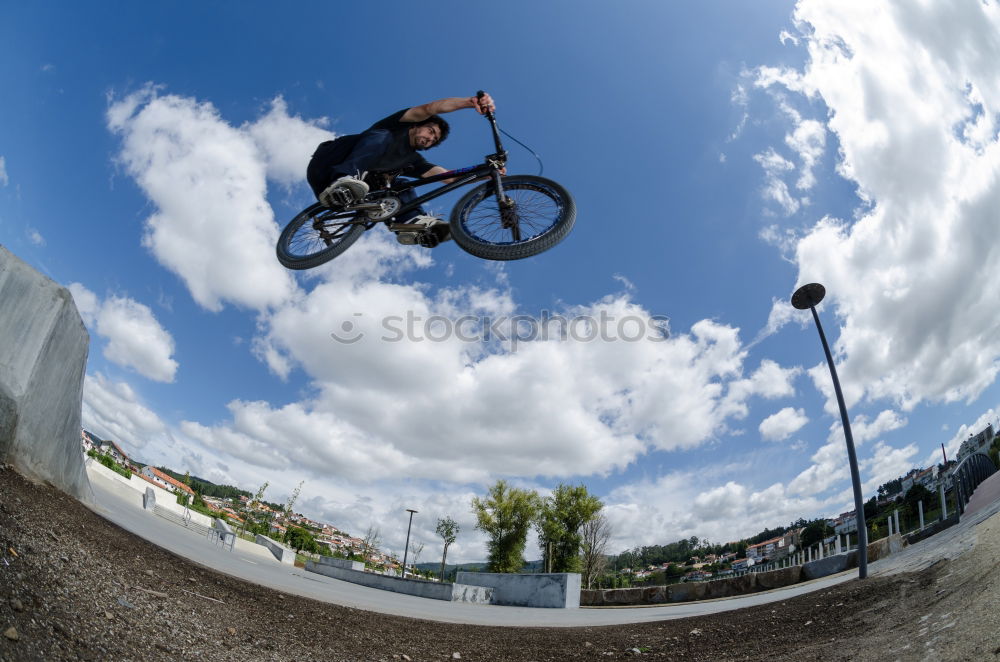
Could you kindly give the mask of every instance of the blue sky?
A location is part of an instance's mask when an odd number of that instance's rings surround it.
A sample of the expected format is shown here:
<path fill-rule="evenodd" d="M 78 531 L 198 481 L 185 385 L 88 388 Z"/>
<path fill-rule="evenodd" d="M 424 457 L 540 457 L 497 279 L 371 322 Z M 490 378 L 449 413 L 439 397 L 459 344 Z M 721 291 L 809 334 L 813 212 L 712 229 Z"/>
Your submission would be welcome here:
<path fill-rule="evenodd" d="M 302 479 L 301 511 L 355 532 L 380 525 L 389 548 L 402 551 L 407 506 L 418 509 L 415 534 L 433 546 L 435 518 L 452 515 L 465 529 L 448 557 L 472 561 L 486 556 L 468 504 L 498 477 L 544 492 L 561 482 L 584 483 L 606 502 L 616 550 L 696 535 L 720 543 L 798 518 L 835 514 L 851 507 L 843 441 L 822 352 L 810 320 L 786 305 L 797 284 L 822 281 L 830 292 L 821 310 L 847 394 L 867 494 L 914 466 L 925 466 L 997 417 L 1000 328 L 995 314 L 1000 108 L 998 5 L 970 0 L 945 6 L 817 2 L 595 3 L 395 3 L 334 9 L 329 3 L 81 7 L 68 3 L 5 7 L 0 25 L 0 87 L 0 243 L 72 291 L 92 337 L 83 422 L 141 459 L 253 490 L 268 479 L 268 499 L 282 501 Z M 285 272 L 272 257 L 279 227 L 311 200 L 303 172 L 315 144 L 334 135 L 357 132 L 398 109 L 483 88 L 495 97 L 500 125 L 542 155 L 546 174 L 571 190 L 578 206 L 577 226 L 566 241 L 541 257 L 504 264 L 483 262 L 448 244 L 432 251 L 400 246 L 379 229 L 330 265 L 306 274 Z M 537 342 L 498 348 L 453 341 L 388 343 L 376 337 L 378 321 L 388 315 L 541 315 L 545 310 L 568 315 L 669 316 L 671 336 L 666 342 Z M 453 136 L 426 157 L 449 168 L 477 163 L 492 148 L 486 122 L 469 110 L 448 115 Z M 354 346 L 339 345 L 328 336 L 345 321 L 361 319 L 368 336 Z M 536 173 L 535 158 L 511 142 L 510 172 Z M 446 214 L 454 197 L 434 207 Z"/>

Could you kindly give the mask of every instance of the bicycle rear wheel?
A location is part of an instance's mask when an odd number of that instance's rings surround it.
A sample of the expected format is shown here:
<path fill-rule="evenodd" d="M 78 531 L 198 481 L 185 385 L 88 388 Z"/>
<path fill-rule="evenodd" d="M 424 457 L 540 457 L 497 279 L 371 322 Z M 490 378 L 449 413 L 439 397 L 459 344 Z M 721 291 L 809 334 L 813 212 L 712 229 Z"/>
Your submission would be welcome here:
<path fill-rule="evenodd" d="M 360 216 L 357 212 L 333 211 L 318 202 L 299 213 L 283 230 L 277 243 L 276 252 L 278 261 L 287 268 L 297 270 L 313 268 L 331 260 L 346 251 L 366 230 L 366 226 L 358 221 Z"/>
<path fill-rule="evenodd" d="M 495 187 L 492 180 L 469 191 L 456 205 L 452 212 L 450 226 L 452 237 L 463 250 L 478 257 L 494 260 L 516 260 L 536 255 L 555 246 L 567 236 L 575 222 L 576 212 L 575 203 L 569 193 L 558 183 L 545 178 L 527 175 L 503 177 L 502 184 L 508 204 L 503 207 L 498 204 Z"/>

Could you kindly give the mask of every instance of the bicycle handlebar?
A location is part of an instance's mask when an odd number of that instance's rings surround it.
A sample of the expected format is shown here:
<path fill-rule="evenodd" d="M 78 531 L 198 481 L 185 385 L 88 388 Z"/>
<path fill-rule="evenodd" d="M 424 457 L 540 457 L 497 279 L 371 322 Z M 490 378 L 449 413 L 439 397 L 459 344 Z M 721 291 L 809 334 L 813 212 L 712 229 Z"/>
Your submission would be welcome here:
<path fill-rule="evenodd" d="M 487 110 L 484 115 L 491 125 L 496 151 L 498 155 L 503 154 L 507 156 L 503 148 L 494 114 L 492 111 Z M 477 99 L 481 99 L 486 93 L 482 90 L 478 90 L 476 96 Z"/>
<path fill-rule="evenodd" d="M 488 110 L 483 113 L 486 118 L 492 121 L 494 118 L 493 112 Z M 476 94 L 477 100 L 481 100 L 486 93 L 482 90 L 478 90 Z"/>

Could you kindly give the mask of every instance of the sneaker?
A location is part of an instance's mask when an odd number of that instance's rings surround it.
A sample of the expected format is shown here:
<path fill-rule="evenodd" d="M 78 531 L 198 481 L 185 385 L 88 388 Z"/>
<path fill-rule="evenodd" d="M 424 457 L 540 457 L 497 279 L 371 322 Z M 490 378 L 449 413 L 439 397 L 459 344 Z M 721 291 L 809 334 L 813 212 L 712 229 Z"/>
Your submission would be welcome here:
<path fill-rule="evenodd" d="M 319 202 L 328 207 L 347 206 L 363 200 L 370 188 L 367 183 L 355 177 L 345 176 L 336 180 L 319 195 Z"/>
<path fill-rule="evenodd" d="M 394 223 L 390 225 L 390 229 L 395 232 L 400 243 L 408 245 L 420 244 L 426 247 L 434 247 L 440 243 L 451 239 L 450 228 L 449 224 L 438 217 L 427 215 L 419 215 L 405 223 Z"/>
<path fill-rule="evenodd" d="M 411 220 L 410 223 L 424 225 L 431 233 L 437 237 L 438 243 L 450 240 L 451 236 L 449 223 L 435 216 L 424 215 L 420 215 Z"/>

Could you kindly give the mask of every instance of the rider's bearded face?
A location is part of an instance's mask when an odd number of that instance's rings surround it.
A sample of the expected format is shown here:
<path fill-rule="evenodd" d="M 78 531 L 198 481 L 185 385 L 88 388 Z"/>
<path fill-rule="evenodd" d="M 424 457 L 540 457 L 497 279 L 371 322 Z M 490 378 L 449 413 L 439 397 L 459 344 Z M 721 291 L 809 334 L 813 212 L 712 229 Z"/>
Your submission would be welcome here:
<path fill-rule="evenodd" d="M 435 124 L 432 123 L 410 128 L 410 142 L 411 146 L 419 150 L 425 150 L 434 146 L 440 138 L 440 128 Z"/>

